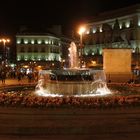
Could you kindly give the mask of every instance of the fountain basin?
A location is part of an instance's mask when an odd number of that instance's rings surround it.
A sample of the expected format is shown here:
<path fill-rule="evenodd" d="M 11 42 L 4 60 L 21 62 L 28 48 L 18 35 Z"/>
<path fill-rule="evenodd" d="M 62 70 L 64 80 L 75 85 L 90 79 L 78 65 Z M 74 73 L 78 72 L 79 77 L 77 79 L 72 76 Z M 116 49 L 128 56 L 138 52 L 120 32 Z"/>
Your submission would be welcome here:
<path fill-rule="evenodd" d="M 36 89 L 41 91 L 41 93 L 46 94 L 44 93 L 51 95 L 51 94 L 66 95 L 70 95 L 68 96 L 75 95 L 82 95 L 95 94 L 100 91 L 98 90 L 101 89 L 107 89 L 106 83 L 105 80 L 105 75 L 103 70 L 82 69 L 68 69 L 66 70 L 44 70 L 39 72 L 39 81 L 37 86 Z"/>
<path fill-rule="evenodd" d="M 48 92 L 50 94 L 56 94 L 71 95 L 75 95 L 88 94 L 92 92 L 96 92 L 98 88 L 104 85 L 105 84 L 98 82 L 100 83 L 96 83 L 92 84 L 92 82 L 84 81 L 49 81 L 43 86 L 44 90 L 44 91 Z"/>

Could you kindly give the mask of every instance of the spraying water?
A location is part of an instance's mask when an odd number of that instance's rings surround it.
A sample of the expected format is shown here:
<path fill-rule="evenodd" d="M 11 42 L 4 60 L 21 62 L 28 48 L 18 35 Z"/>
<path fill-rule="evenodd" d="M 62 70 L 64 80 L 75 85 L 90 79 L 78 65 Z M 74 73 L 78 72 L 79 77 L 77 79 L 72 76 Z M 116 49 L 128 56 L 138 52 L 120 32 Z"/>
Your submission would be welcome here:
<path fill-rule="evenodd" d="M 36 88 L 36 92 L 38 95 L 45 96 L 53 96 L 51 97 L 60 96 L 78 96 L 82 97 L 89 96 L 106 95 L 111 93 L 106 84 L 106 78 L 103 70 L 83 69 L 78 68 L 78 55 L 77 48 L 74 42 L 73 41 L 70 45 L 69 52 L 70 67 L 69 69 L 53 70 L 43 70 L 39 72 L 39 77 L 38 84 Z"/>
<path fill-rule="evenodd" d="M 76 69 L 78 70 L 54 70 L 50 71 L 46 70 L 40 71 L 40 76 L 37 87 L 36 88 L 36 92 L 38 95 L 45 96 L 53 96 L 51 97 L 60 96 L 58 97 L 65 96 L 81 96 L 79 97 L 106 95 L 111 93 L 109 89 L 107 88 L 105 80 L 105 77 L 103 77 L 104 73 L 103 70 L 80 70 Z"/>
<path fill-rule="evenodd" d="M 71 42 L 69 50 L 69 59 L 70 65 L 70 69 L 78 68 L 78 58 L 77 47 L 75 43 L 73 42 Z"/>

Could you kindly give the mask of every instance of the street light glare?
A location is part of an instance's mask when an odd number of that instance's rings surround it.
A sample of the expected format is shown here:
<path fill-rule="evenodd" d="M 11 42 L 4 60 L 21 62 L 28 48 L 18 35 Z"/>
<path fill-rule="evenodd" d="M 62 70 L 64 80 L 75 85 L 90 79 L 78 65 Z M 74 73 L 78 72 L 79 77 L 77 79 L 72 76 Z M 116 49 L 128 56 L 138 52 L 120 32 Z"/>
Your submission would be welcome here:
<path fill-rule="evenodd" d="M 10 42 L 10 39 L 7 39 L 7 42 Z"/>
<path fill-rule="evenodd" d="M 80 35 L 84 33 L 86 29 L 84 28 L 86 27 L 80 27 L 79 32 Z"/>
<path fill-rule="evenodd" d="M 7 41 L 9 44 L 10 40 L 11 39 L 8 39 L 2 38 L 1 40 L 0 38 L 0 42 L 6 43 Z"/>
<path fill-rule="evenodd" d="M 10 42 L 10 39 L 6 38 L 0 38 L 0 42 L 4 43 L 3 44 L 3 52 L 2 63 L 4 64 L 4 68 L 6 68 L 7 65 L 8 53 L 7 51 L 9 51 L 9 48 L 5 45 Z"/>

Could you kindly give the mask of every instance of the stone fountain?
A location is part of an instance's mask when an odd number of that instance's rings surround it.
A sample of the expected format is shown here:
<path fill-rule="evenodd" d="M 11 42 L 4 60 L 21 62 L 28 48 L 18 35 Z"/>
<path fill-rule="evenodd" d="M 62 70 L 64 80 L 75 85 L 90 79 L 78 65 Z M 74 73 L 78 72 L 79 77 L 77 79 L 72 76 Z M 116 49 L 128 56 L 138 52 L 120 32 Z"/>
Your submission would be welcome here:
<path fill-rule="evenodd" d="M 78 67 L 79 63 L 78 57 L 77 48 L 74 42 L 73 41 L 70 45 L 69 52 L 70 68 L 66 69 L 52 70 L 43 70 L 39 72 L 39 77 L 38 84 L 36 88 L 36 92 L 38 95 L 47 96 L 89 96 L 102 95 L 110 93 L 110 92 L 106 85 L 106 78 L 103 70 L 99 70 L 80 68 Z"/>

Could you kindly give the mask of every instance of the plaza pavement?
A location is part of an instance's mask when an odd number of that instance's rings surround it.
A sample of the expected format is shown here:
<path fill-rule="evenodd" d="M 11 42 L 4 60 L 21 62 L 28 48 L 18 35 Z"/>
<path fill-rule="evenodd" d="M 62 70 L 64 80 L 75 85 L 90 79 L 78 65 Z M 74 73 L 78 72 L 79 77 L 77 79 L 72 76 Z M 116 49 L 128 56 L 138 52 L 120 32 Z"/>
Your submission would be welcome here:
<path fill-rule="evenodd" d="M 140 112 L 139 108 L 127 108 L 105 109 L 100 109 L 100 110 L 89 108 L 90 109 L 72 108 L 33 108 L 24 108 L 0 107 L 0 140 L 140 140 Z"/>
<path fill-rule="evenodd" d="M 12 107 L 0 106 L 0 140 L 140 140 L 140 107 L 118 108 L 105 109 L 83 108 L 28 108 Z M 26 78 L 19 82 L 17 79 L 6 79 L 5 84 L 0 81 L 0 87 L 13 85 L 36 84 L 33 82 L 29 83 Z"/>
<path fill-rule="evenodd" d="M 20 81 L 17 80 L 19 79 L 7 79 L 5 80 L 5 84 L 2 83 L 2 81 L 0 81 L 0 87 L 7 86 L 11 86 L 14 85 L 12 86 L 17 85 L 23 85 L 32 84 L 36 84 L 36 82 L 31 81 L 33 82 L 28 82 L 28 80 L 29 79 L 25 78 Z"/>

